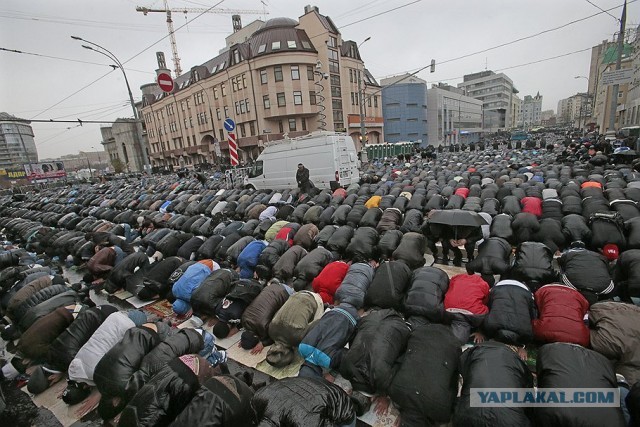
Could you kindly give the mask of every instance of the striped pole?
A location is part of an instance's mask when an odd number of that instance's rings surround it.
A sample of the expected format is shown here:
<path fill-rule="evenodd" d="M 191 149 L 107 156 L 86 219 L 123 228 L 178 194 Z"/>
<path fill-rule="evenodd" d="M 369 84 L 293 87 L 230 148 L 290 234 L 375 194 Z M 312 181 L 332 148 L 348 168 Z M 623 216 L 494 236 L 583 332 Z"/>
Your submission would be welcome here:
<path fill-rule="evenodd" d="M 237 149 L 237 141 L 235 133 L 229 132 L 228 135 L 228 140 L 229 152 L 231 164 L 233 166 L 238 166 L 239 164 L 238 154 Z"/>

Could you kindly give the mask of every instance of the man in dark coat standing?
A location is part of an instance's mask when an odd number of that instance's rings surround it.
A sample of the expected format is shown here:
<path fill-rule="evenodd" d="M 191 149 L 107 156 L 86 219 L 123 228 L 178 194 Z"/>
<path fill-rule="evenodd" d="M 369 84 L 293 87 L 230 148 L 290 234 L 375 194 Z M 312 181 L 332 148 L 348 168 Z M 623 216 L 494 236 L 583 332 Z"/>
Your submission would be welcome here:
<path fill-rule="evenodd" d="M 311 183 L 309 177 L 309 171 L 302 163 L 298 163 L 298 168 L 296 174 L 296 179 L 298 186 L 303 193 L 307 193 L 311 187 Z"/>

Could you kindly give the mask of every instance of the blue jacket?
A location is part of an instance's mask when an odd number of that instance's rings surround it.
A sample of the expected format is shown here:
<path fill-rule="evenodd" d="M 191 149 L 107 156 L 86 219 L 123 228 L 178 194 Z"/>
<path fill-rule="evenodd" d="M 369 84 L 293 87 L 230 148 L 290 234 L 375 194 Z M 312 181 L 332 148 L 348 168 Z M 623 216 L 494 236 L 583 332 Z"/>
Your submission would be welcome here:
<path fill-rule="evenodd" d="M 267 245 L 267 242 L 260 240 L 255 240 L 248 244 L 241 252 L 237 259 L 237 264 L 240 269 L 240 279 L 252 279 L 254 274 L 254 270 L 258 263 L 260 255 Z"/>
<path fill-rule="evenodd" d="M 185 314 L 190 308 L 189 302 L 192 294 L 200 285 L 212 272 L 210 268 L 204 264 L 200 263 L 195 263 L 189 267 L 175 284 L 173 285 L 172 292 L 176 300 L 173 304 L 173 310 L 178 314 Z"/>
<path fill-rule="evenodd" d="M 355 331 L 359 317 L 356 308 L 349 304 L 341 303 L 340 305 L 326 312 L 311 328 L 307 333 L 298 348 L 300 354 L 308 363 L 325 368 L 335 368 L 339 365 L 342 351 L 351 338 Z"/>

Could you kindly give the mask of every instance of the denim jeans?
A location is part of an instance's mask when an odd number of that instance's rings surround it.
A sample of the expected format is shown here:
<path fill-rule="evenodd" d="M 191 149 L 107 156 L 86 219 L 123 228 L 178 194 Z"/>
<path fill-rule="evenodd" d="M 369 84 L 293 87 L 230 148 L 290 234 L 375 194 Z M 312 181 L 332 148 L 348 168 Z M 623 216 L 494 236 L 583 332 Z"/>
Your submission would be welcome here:
<path fill-rule="evenodd" d="M 224 357 L 222 353 L 216 349 L 215 344 L 215 337 L 210 333 L 206 331 L 200 331 L 203 335 L 204 343 L 204 347 L 199 354 L 201 356 L 206 358 L 213 366 L 217 366 L 219 364 L 224 361 Z"/>

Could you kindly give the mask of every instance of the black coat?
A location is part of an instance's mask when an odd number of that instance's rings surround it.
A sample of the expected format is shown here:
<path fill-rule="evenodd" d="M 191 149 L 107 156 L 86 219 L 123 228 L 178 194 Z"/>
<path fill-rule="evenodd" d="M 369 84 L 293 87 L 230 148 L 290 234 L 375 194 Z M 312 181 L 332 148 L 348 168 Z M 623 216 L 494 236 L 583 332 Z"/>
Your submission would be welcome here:
<path fill-rule="evenodd" d="M 336 230 L 331 236 L 327 242 L 326 247 L 328 250 L 342 254 L 346 251 L 346 249 L 354 235 L 354 228 L 348 225 L 343 225 Z"/>
<path fill-rule="evenodd" d="M 283 240 L 274 240 L 262 251 L 259 257 L 257 266 L 255 270 L 259 277 L 263 279 L 270 279 L 272 276 L 272 270 L 279 259 L 289 248 L 289 244 Z"/>
<path fill-rule="evenodd" d="M 111 271 L 104 285 L 105 290 L 110 293 L 114 293 L 120 289 L 126 287 L 127 279 L 135 273 L 136 268 L 143 269 L 149 265 L 149 259 L 145 253 L 137 252 L 126 257 L 115 267 Z"/>
<path fill-rule="evenodd" d="M 294 275 L 295 279 L 294 286 L 295 290 L 299 291 L 310 286 L 311 282 L 322 270 L 325 266 L 333 260 L 332 254 L 326 249 L 322 247 L 318 247 L 309 253 L 297 263 L 294 269 Z"/>
<path fill-rule="evenodd" d="M 365 306 L 369 307 L 392 308 L 397 310 L 401 310 L 403 305 L 404 299 L 411 282 L 411 270 L 405 263 L 398 261 L 389 261 L 381 264 L 376 271 L 372 282 L 365 296 Z"/>
<path fill-rule="evenodd" d="M 569 214 L 562 218 L 562 230 L 566 240 L 568 243 L 579 241 L 589 244 L 591 237 L 591 231 L 587 224 L 586 220 L 581 215 L 575 214 Z"/>
<path fill-rule="evenodd" d="M 143 293 L 138 292 L 139 297 L 143 296 L 149 300 L 158 295 L 162 298 L 165 298 L 171 289 L 171 285 L 170 278 L 174 271 L 180 267 L 184 263 L 184 259 L 177 257 L 169 257 L 151 265 L 148 272 L 145 272 L 142 282 L 143 287 L 147 289 L 147 291 Z"/>
<path fill-rule="evenodd" d="M 403 262 L 411 269 L 419 268 L 425 264 L 425 260 L 424 255 L 427 243 L 426 238 L 423 234 L 415 232 L 409 232 L 404 234 L 400 243 L 392 255 L 393 259 Z"/>
<path fill-rule="evenodd" d="M 167 426 L 183 411 L 199 389 L 198 377 L 180 359 L 176 358 L 170 362 L 139 390 L 123 411 L 117 425 L 121 427 Z"/>
<path fill-rule="evenodd" d="M 175 358 L 188 354 L 194 354 L 200 352 L 203 348 L 204 344 L 203 335 L 194 329 L 185 328 L 170 336 L 166 340 L 161 342 L 145 355 L 140 364 L 139 368 L 130 378 L 126 386 L 126 390 L 127 400 L 132 399 L 137 392 L 158 372 L 168 363 Z"/>
<path fill-rule="evenodd" d="M 354 262 L 368 262 L 369 260 L 377 258 L 377 247 L 379 236 L 375 228 L 369 227 L 363 227 L 361 226 L 355 230 L 354 234 L 345 252 L 346 258 L 351 260 Z"/>
<path fill-rule="evenodd" d="M 153 330 L 143 326 L 132 328 L 126 331 L 121 341 L 109 350 L 96 365 L 94 373 L 94 381 L 102 396 L 111 396 L 124 398 L 126 395 L 126 389 L 130 379 L 139 368 L 144 357 L 155 347 L 160 343 L 159 335 Z"/>
<path fill-rule="evenodd" d="M 229 293 L 232 288 L 234 283 L 238 278 L 238 273 L 233 270 L 227 269 L 218 269 L 210 274 L 192 294 L 190 302 L 194 313 L 199 316 L 211 316 L 215 314 L 215 309 L 219 302 Z"/>
<path fill-rule="evenodd" d="M 399 408 L 402 425 L 415 427 L 448 423 L 452 415 L 458 388 L 458 368 L 461 352 L 459 343 L 449 328 L 443 325 L 428 325 L 419 327 L 412 332 L 407 344 L 407 350 L 400 362 L 400 366 L 392 381 L 389 391 L 390 397 Z"/>
<path fill-rule="evenodd" d="M 512 227 L 512 216 L 505 214 L 501 214 L 495 216 L 492 221 L 490 228 L 490 237 L 498 237 L 503 239 L 513 244 L 514 239 L 514 235 Z"/>
<path fill-rule="evenodd" d="M 527 366 L 518 356 L 515 352 L 505 345 L 494 341 L 488 341 L 465 350 L 460 359 L 460 370 L 463 380 L 463 384 L 461 394 L 457 401 L 452 422 L 454 427 L 492 427 L 531 426 L 530 413 L 524 408 L 482 407 L 470 407 L 470 400 L 471 388 L 533 388 L 533 381 L 532 376 Z"/>
<path fill-rule="evenodd" d="M 378 244 L 378 248 L 379 254 L 382 259 L 390 259 L 393 253 L 397 248 L 401 241 L 404 234 L 399 230 L 389 230 L 382 235 L 380 239 Z"/>
<path fill-rule="evenodd" d="M 598 253 L 584 249 L 568 250 L 557 260 L 563 274 L 561 279 L 565 284 L 576 287 L 581 293 L 604 294 L 610 293 L 613 289 L 613 283 L 610 274 L 607 259 Z"/>
<path fill-rule="evenodd" d="M 614 280 L 616 284 L 620 289 L 622 297 L 636 297 L 640 296 L 640 249 L 630 249 L 622 253 L 618 259 L 615 267 Z"/>
<path fill-rule="evenodd" d="M 170 425 L 172 427 L 196 426 L 201 427 L 218 427 L 247 426 L 252 425 L 254 415 L 251 406 L 251 401 L 254 391 L 238 378 L 228 375 L 221 375 L 209 379 L 204 382 L 186 407 Z"/>
<path fill-rule="evenodd" d="M 251 401 L 251 405 L 256 414 L 259 426 L 299 426 L 330 427 L 346 424 L 354 420 L 355 414 L 353 405 L 348 395 L 339 387 L 322 379 L 299 377 L 294 377 L 275 381 L 257 391 Z"/>
<path fill-rule="evenodd" d="M 553 253 L 547 246 L 542 243 L 534 242 L 524 242 L 517 247 L 514 264 L 511 269 L 508 275 L 511 278 L 525 283 L 530 289 L 534 290 L 543 285 L 551 283 L 557 280 L 557 275 L 552 266 L 553 260 Z"/>
<path fill-rule="evenodd" d="M 494 274 L 502 274 L 508 271 L 510 265 L 509 261 L 511 253 L 511 245 L 504 239 L 497 237 L 491 237 L 483 241 L 478 248 L 478 254 L 475 259 L 466 265 L 467 271 L 489 275 Z"/>
<path fill-rule="evenodd" d="M 444 297 L 449 285 L 449 277 L 443 270 L 433 267 L 422 267 L 413 271 L 411 278 L 411 284 L 406 296 L 404 303 L 404 313 L 407 317 L 416 316 L 420 316 L 425 318 L 432 322 L 442 322 L 444 318 Z"/>
<path fill-rule="evenodd" d="M 536 364 L 538 387 L 547 388 L 606 388 L 614 390 L 618 388 L 615 371 L 611 362 L 604 356 L 594 351 L 576 345 L 561 343 L 543 345 L 538 352 Z M 582 406 L 580 407 L 534 407 L 534 415 L 536 423 L 541 426 L 617 426 L 621 427 L 626 425 L 621 409 L 617 407 L 594 407 Z"/>
<path fill-rule="evenodd" d="M 535 305 L 532 292 L 522 283 L 511 280 L 503 280 L 495 285 L 490 292 L 488 302 L 489 311 L 483 322 L 483 328 L 488 336 L 506 344 L 523 345 L 529 343 L 533 338 L 532 319 L 536 318 Z"/>
<path fill-rule="evenodd" d="M 536 216 L 530 213 L 523 212 L 516 215 L 512 223 L 512 227 L 515 237 L 517 243 L 534 240 L 534 236 L 540 230 L 540 225 Z"/>

